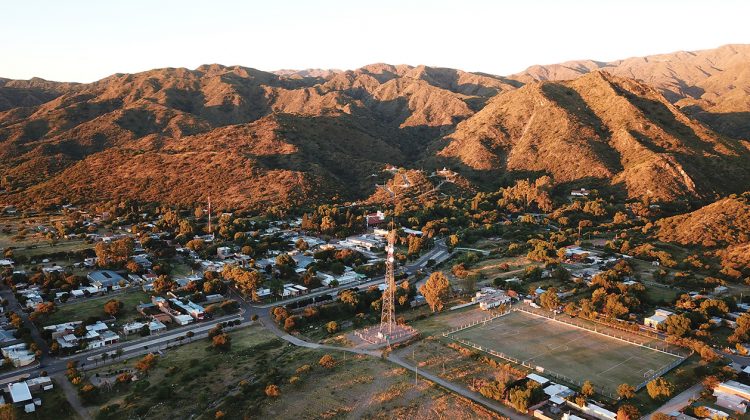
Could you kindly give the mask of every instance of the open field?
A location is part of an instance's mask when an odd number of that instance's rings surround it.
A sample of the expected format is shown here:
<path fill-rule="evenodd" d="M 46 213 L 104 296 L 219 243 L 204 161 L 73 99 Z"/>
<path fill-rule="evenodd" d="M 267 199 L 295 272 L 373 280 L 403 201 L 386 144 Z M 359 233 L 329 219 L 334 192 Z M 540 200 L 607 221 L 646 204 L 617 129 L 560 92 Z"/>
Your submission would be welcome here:
<path fill-rule="evenodd" d="M 56 311 L 40 323 L 44 326 L 85 319 L 94 316 L 109 317 L 103 310 L 105 303 L 111 299 L 115 299 L 123 302 L 123 312 L 118 317 L 118 324 L 126 323 L 140 316 L 135 308 L 138 304 L 150 302 L 150 295 L 138 289 L 134 289 L 120 293 L 107 295 L 99 297 L 84 299 L 79 302 L 73 301 L 57 307 Z"/>
<path fill-rule="evenodd" d="M 498 418 L 493 414 L 422 380 L 415 385 L 412 373 L 376 358 L 295 347 L 279 339 L 261 326 L 255 325 L 229 333 L 232 338 L 231 350 L 223 354 L 210 349 L 205 338 L 168 351 L 158 359 L 157 367 L 142 379 L 131 384 L 118 384 L 110 390 L 102 389 L 100 401 L 90 407 L 91 414 L 114 419 L 140 417 L 213 419 L 218 411 L 224 412 L 226 419 L 257 418 L 433 418 L 437 412 L 441 417 L 474 418 Z M 130 368 L 134 364 L 131 360 L 122 365 L 115 365 L 89 373 L 90 377 L 96 374 L 111 375 L 110 371 Z M 326 352 L 336 359 L 336 366 L 331 369 L 321 367 L 318 362 Z M 280 394 L 275 397 L 266 396 L 265 389 L 270 383 L 278 386 Z"/>
<path fill-rule="evenodd" d="M 503 353 L 524 362 L 531 363 L 567 377 L 577 383 L 589 380 L 598 388 L 614 395 L 618 385 L 624 383 L 636 386 L 644 381 L 645 377 L 679 359 L 675 356 L 608 337 L 545 318 L 518 311 L 514 311 L 493 321 L 457 332 L 452 337 L 465 340 L 488 349 Z"/>

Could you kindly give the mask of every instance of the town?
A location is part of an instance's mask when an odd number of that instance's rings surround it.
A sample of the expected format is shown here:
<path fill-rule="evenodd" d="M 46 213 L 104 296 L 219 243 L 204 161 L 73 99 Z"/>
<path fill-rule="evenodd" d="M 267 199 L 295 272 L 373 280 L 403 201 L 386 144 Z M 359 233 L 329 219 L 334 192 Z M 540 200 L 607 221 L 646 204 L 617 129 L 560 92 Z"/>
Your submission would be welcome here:
<path fill-rule="evenodd" d="M 6 206 L 2 219 L 3 269 L 1 350 L 4 358 L 0 380 L 6 406 L 20 414 L 70 412 L 72 417 L 119 417 L 198 412 L 234 417 L 249 409 L 271 414 L 280 400 L 309 391 L 316 381 L 342 380 L 345 369 L 368 378 L 396 369 L 391 383 L 435 384 L 431 398 L 462 398 L 462 414 L 544 419 L 727 418 L 744 415 L 750 396 L 750 301 L 743 278 L 748 269 L 728 270 L 677 244 L 650 242 L 652 222 L 668 215 L 658 205 L 611 205 L 593 189 L 573 189 L 554 211 L 544 183 L 519 183 L 496 193 L 420 202 L 421 193 L 403 193 L 404 204 L 396 209 L 370 204 L 320 206 L 297 215 L 273 214 L 257 216 L 212 209 L 210 201 L 191 209 L 129 203 L 91 210 L 68 205 L 33 213 Z M 342 409 L 366 390 L 366 382 L 353 384 L 346 398 L 298 408 L 297 414 Z M 206 389 L 201 399 L 186 399 L 195 385 Z M 408 181 L 408 172 L 389 167 L 388 172 Z M 197 385 L 198 375 L 204 375 L 208 385 Z M 211 374 L 222 372 L 232 383 Z"/>

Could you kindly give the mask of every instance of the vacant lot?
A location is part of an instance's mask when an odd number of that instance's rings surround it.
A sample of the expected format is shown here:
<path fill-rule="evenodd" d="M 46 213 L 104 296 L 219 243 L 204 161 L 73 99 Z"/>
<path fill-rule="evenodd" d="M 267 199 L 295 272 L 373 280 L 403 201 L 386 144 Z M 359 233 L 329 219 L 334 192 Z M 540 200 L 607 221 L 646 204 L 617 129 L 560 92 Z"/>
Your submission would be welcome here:
<path fill-rule="evenodd" d="M 603 388 L 605 392 L 614 394 L 618 385 L 624 383 L 636 386 L 645 380 L 645 376 L 677 360 L 675 356 L 607 337 L 545 318 L 516 311 L 493 321 L 458 332 L 454 336 L 485 348 L 494 350 L 565 376 L 576 382 L 591 381 L 598 389 Z"/>
<path fill-rule="evenodd" d="M 326 352 L 293 346 L 281 340 L 260 326 L 255 325 L 231 332 L 231 349 L 224 354 L 211 350 L 207 339 L 201 339 L 166 352 L 149 375 L 131 384 L 118 384 L 110 390 L 102 389 L 100 401 L 89 409 L 91 413 L 109 419 L 154 418 L 176 418 L 213 419 L 218 410 L 225 414 L 225 419 L 260 418 L 403 418 L 424 419 L 440 417 L 471 418 L 497 418 L 497 416 L 422 380 L 414 384 L 414 374 L 377 358 L 353 355 L 341 352 L 329 352 L 336 360 L 335 367 L 328 369 L 319 365 L 318 361 Z M 126 365 L 114 365 L 89 374 L 111 375 L 113 370 L 132 368 L 133 359 Z M 265 390 L 269 384 L 278 385 L 278 396 L 267 396 Z"/>
<path fill-rule="evenodd" d="M 125 292 L 112 294 L 93 298 L 83 298 L 78 302 L 72 300 L 65 304 L 60 305 L 55 312 L 40 323 L 45 326 L 58 324 L 73 321 L 86 320 L 86 318 L 96 316 L 104 318 L 110 317 L 104 311 L 104 306 L 107 301 L 114 299 L 121 301 L 123 305 L 122 313 L 118 317 L 118 324 L 126 323 L 140 316 L 135 307 L 141 303 L 150 302 L 150 296 L 138 289 L 133 289 Z"/>

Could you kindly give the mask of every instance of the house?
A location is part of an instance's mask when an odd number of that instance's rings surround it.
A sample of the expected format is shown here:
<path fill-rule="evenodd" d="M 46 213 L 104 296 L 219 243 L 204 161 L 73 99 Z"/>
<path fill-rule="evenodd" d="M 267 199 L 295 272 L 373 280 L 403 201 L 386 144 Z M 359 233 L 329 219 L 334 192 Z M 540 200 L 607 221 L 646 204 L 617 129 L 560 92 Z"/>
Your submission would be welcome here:
<path fill-rule="evenodd" d="M 221 247 L 217 248 L 217 256 L 221 259 L 226 259 L 232 256 L 234 253 L 231 247 L 228 247 L 224 246 L 226 247 Z"/>
<path fill-rule="evenodd" d="M 590 192 L 590 191 L 584 188 L 582 188 L 580 189 L 571 191 L 570 195 L 574 197 L 585 197 L 589 196 Z"/>
<path fill-rule="evenodd" d="M 713 294 L 718 295 L 725 293 L 729 290 L 728 289 L 726 286 L 720 285 L 718 286 L 716 286 L 713 291 Z"/>
<path fill-rule="evenodd" d="M 653 315 L 644 319 L 644 325 L 653 328 L 657 328 L 661 325 L 665 323 L 668 317 L 674 314 L 673 312 L 661 309 L 657 309 Z"/>
<path fill-rule="evenodd" d="M 160 333 L 166 331 L 167 329 L 166 325 L 158 320 L 154 319 L 148 325 L 149 331 L 151 335 Z"/>
<path fill-rule="evenodd" d="M 82 321 L 73 321 L 65 323 L 52 325 L 44 327 L 44 331 L 51 331 L 51 339 L 56 339 L 65 335 L 70 334 L 79 326 L 82 324 Z"/>
<path fill-rule="evenodd" d="M 205 316 L 205 312 L 202 306 L 197 304 L 190 301 L 184 303 L 177 299 L 170 299 L 170 302 L 173 307 L 177 307 L 183 313 L 189 315 L 193 318 L 197 320 L 203 320 Z"/>
<path fill-rule="evenodd" d="M 11 268 L 11 270 L 14 266 L 14 264 L 13 260 L 9 259 L 0 259 L 0 269 Z"/>
<path fill-rule="evenodd" d="M 146 327 L 146 324 L 139 322 L 135 321 L 124 325 L 123 328 L 123 332 L 126 336 L 131 334 L 140 332 L 145 325 Z"/>
<path fill-rule="evenodd" d="M 87 277 L 91 284 L 99 289 L 108 289 L 118 285 L 122 282 L 126 282 L 124 278 L 115 272 L 110 270 L 99 270 L 97 271 L 93 271 L 88 274 Z"/>

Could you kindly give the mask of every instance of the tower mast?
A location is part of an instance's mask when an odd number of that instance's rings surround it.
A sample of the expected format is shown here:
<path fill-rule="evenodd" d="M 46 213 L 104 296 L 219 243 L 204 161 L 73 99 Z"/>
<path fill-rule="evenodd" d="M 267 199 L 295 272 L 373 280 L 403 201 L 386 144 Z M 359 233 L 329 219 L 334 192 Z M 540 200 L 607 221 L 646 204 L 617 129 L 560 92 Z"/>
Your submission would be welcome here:
<path fill-rule="evenodd" d="M 394 223 L 392 219 L 391 224 L 391 229 L 388 235 L 388 240 L 386 248 L 387 253 L 386 266 L 386 289 L 383 293 L 382 300 L 382 307 L 381 322 L 379 331 L 381 335 L 387 336 L 393 333 L 395 322 L 395 286 L 394 259 L 394 248 L 396 235 Z"/>

